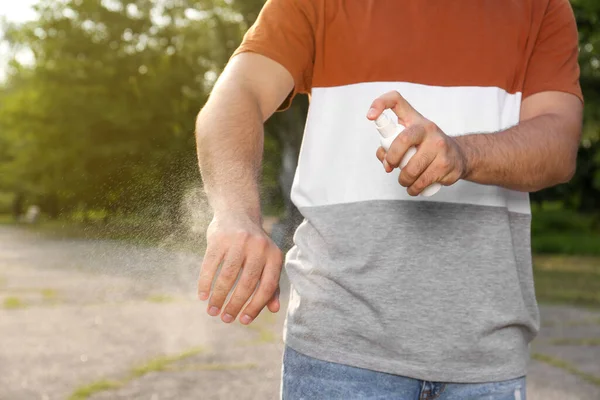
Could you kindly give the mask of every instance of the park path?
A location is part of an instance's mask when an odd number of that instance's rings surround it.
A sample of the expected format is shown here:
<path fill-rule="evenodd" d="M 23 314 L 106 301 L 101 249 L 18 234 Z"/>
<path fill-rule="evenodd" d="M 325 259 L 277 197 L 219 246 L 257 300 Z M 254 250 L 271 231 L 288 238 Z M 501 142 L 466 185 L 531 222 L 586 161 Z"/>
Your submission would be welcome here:
<path fill-rule="evenodd" d="M 284 314 L 263 313 L 253 326 L 225 325 L 204 313 L 204 305 L 194 298 L 199 259 L 195 254 L 103 241 L 46 238 L 22 229 L 0 226 L 0 400 L 111 399 L 177 400 L 198 399 L 270 400 L 278 397 L 282 350 L 281 334 Z M 528 394 L 529 400 L 600 400 L 600 343 L 586 343 L 581 339 L 600 338 L 600 313 L 568 307 L 543 306 L 543 331 L 531 347 L 539 360 L 531 361 Z M 555 344 L 557 339 L 571 339 L 570 343 Z M 286 299 L 287 285 L 284 280 L 282 298 Z"/>

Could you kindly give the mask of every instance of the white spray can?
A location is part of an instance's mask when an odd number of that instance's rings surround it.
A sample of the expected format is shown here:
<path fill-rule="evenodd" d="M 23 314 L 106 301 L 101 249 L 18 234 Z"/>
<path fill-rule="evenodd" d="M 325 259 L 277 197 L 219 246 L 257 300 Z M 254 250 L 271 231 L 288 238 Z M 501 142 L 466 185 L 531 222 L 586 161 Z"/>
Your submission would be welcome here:
<path fill-rule="evenodd" d="M 401 125 L 396 123 L 384 113 L 383 113 L 376 119 L 375 124 L 380 134 L 380 138 L 381 146 L 387 151 L 395 139 L 405 128 Z M 425 197 L 429 197 L 434 195 L 441 189 L 442 185 L 438 183 L 434 183 L 426 188 L 420 194 Z M 417 151 L 413 145 L 407 151 L 401 161 L 399 168 L 401 169 L 405 167 Z"/>

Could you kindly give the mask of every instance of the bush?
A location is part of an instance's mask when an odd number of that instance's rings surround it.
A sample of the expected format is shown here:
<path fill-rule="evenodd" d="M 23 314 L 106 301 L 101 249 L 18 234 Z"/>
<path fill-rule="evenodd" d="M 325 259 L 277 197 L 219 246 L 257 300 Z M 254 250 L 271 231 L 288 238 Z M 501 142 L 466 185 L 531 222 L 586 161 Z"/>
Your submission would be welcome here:
<path fill-rule="evenodd" d="M 593 215 L 586 215 L 580 214 L 574 211 L 566 210 L 551 210 L 547 211 L 539 210 L 534 210 L 532 218 L 532 235 L 555 233 L 574 233 L 578 234 L 589 233 L 593 233 L 597 228 L 596 223 L 597 217 Z"/>
<path fill-rule="evenodd" d="M 579 255 L 600 256 L 600 234 L 596 233 L 585 233 L 581 234 L 573 233 L 548 233 L 546 234 L 540 234 L 532 235 L 532 251 L 536 254 L 558 254 Z"/>
<path fill-rule="evenodd" d="M 11 214 L 13 210 L 12 207 L 13 207 L 12 203 L 14 197 L 12 193 L 10 193 L 0 192 L 0 214 Z"/>
<path fill-rule="evenodd" d="M 532 227 L 532 249 L 534 253 L 541 254 L 597 255 L 600 255 L 600 241 L 599 216 L 592 214 L 588 215 L 569 210 L 554 209 L 545 209 L 533 208 Z"/>

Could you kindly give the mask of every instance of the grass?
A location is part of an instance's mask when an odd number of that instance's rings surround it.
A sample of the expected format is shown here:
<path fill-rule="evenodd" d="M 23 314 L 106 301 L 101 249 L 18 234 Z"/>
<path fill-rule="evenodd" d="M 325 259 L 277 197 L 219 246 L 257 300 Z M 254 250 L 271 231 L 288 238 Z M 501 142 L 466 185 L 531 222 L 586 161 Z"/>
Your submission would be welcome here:
<path fill-rule="evenodd" d="M 6 297 L 3 302 L 3 305 L 5 309 L 12 309 L 10 310 L 25 308 L 27 305 L 21 299 L 17 297 L 12 296 L 10 297 Z"/>
<path fill-rule="evenodd" d="M 560 339 L 556 339 L 549 342 L 554 345 L 561 346 L 571 345 L 578 346 L 589 346 L 593 347 L 596 346 L 600 346 L 600 338 L 587 338 L 571 339 L 564 338 Z"/>
<path fill-rule="evenodd" d="M 592 318 L 588 319 L 569 321 L 565 321 L 567 322 L 552 320 L 548 321 L 544 321 L 542 324 L 543 327 L 552 327 L 556 326 L 573 327 L 581 326 L 600 325 L 600 318 Z"/>
<path fill-rule="evenodd" d="M 152 372 L 158 372 L 167 370 L 171 364 L 180 361 L 201 353 L 205 350 L 202 348 L 195 348 L 187 351 L 174 356 L 158 357 L 149 361 L 146 363 L 133 369 L 131 375 L 133 377 L 140 377 Z"/>
<path fill-rule="evenodd" d="M 203 352 L 204 348 L 196 347 L 173 356 L 163 356 L 152 359 L 141 365 L 133 368 L 126 377 L 118 381 L 112 380 L 100 380 L 76 389 L 68 400 L 85 400 L 95 394 L 105 391 L 119 389 L 136 379 L 153 372 L 172 371 L 179 370 L 171 367 L 173 363 L 183 360 Z"/>
<path fill-rule="evenodd" d="M 265 312 L 260 315 L 260 318 L 253 322 L 254 323 L 245 327 L 245 328 L 252 331 L 256 332 L 259 336 L 251 340 L 245 340 L 238 342 L 238 345 L 243 346 L 257 345 L 264 344 L 276 343 L 278 339 L 276 334 L 273 331 L 276 320 L 275 314 Z"/>
<path fill-rule="evenodd" d="M 566 304 L 594 308 L 600 308 L 600 257 L 541 256 L 535 256 L 534 261 L 534 275 L 537 298 L 539 302 Z"/>
<path fill-rule="evenodd" d="M 225 371 L 240 370 L 253 369 L 257 368 L 257 365 L 253 363 L 248 363 L 244 364 L 240 363 L 241 364 L 196 364 L 186 365 L 186 367 L 169 369 L 175 371 Z"/>
<path fill-rule="evenodd" d="M 41 291 L 40 292 L 44 301 L 48 301 L 52 302 L 57 300 L 58 296 L 58 292 L 56 290 L 48 288 L 44 288 L 46 289 L 41 289 Z"/>
<path fill-rule="evenodd" d="M 564 370 L 590 383 L 595 385 L 600 386 L 600 378 L 590 374 L 581 371 L 569 363 L 559 359 L 546 355 L 538 353 L 535 353 L 531 355 L 533 359 Z"/>
<path fill-rule="evenodd" d="M 156 295 L 152 295 L 148 297 L 147 296 L 147 301 L 155 303 L 170 303 L 175 301 L 175 298 L 171 296 L 158 294 Z"/>
<path fill-rule="evenodd" d="M 125 384 L 122 382 L 105 380 L 101 380 L 85 386 L 79 388 L 67 399 L 72 400 L 85 400 L 95 394 L 105 391 L 111 390 L 115 390 L 120 388 Z"/>
<path fill-rule="evenodd" d="M 99 221 L 82 222 L 69 219 L 63 219 L 53 220 L 43 219 L 34 225 L 17 223 L 9 218 L 0 216 L 0 225 L 7 224 L 22 230 L 28 231 L 41 236 L 63 239 L 109 240 L 124 242 L 141 246 L 155 247 L 160 246 L 180 250 L 201 253 L 204 249 L 204 242 L 202 238 L 186 229 L 177 229 L 166 223 L 160 223 L 150 219 L 134 219 L 128 220 L 115 218 L 106 223 Z"/>

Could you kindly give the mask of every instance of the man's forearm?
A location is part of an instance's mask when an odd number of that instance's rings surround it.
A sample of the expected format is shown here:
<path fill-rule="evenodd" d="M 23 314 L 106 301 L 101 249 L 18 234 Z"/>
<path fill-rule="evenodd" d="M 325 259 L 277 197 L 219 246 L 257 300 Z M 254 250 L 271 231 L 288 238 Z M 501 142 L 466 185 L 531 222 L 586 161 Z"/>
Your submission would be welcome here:
<path fill-rule="evenodd" d="M 455 137 L 467 160 L 467 172 L 464 179 L 477 183 L 500 186 L 515 190 L 531 192 L 569 181 L 575 172 L 577 148 L 572 139 L 572 135 L 566 134 L 565 129 L 573 129 L 559 115 L 545 114 L 522 122 L 518 125 L 501 132 L 490 134 L 474 134 Z"/>
<path fill-rule="evenodd" d="M 264 134 L 262 114 L 258 103 L 251 92 L 233 84 L 227 84 L 215 89 L 206 105 L 199 114 L 196 126 L 197 147 L 199 163 L 204 185 L 210 204 L 216 215 L 242 215 L 250 218 L 257 223 L 261 221 L 260 200 L 258 182 L 262 157 Z"/>

